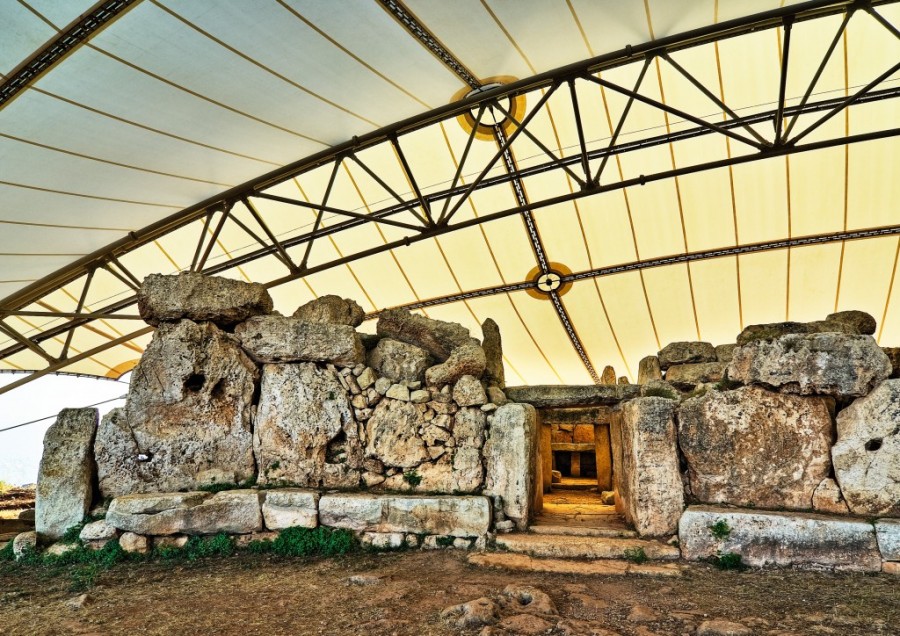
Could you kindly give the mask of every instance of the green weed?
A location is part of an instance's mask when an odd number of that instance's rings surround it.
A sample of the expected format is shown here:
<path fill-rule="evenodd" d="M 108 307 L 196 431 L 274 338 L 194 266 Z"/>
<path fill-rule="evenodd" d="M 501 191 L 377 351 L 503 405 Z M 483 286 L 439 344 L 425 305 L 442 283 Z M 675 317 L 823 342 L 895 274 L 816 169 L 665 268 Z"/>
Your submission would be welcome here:
<path fill-rule="evenodd" d="M 648 557 L 645 551 L 641 546 L 636 548 L 628 548 L 624 550 L 623 554 L 626 559 L 637 564 L 641 564 L 647 561 Z"/>
<path fill-rule="evenodd" d="M 733 552 L 723 553 L 719 552 L 716 556 L 709 557 L 708 562 L 709 562 L 720 570 L 732 570 L 741 571 L 747 568 L 746 567 L 742 560 L 741 555 Z"/>
<path fill-rule="evenodd" d="M 731 533 L 731 529 L 724 519 L 719 519 L 712 525 L 708 527 L 711 533 L 716 539 L 721 540 L 727 539 Z"/>
<path fill-rule="evenodd" d="M 403 477 L 404 481 L 412 487 L 417 487 L 422 481 L 422 477 L 414 470 L 403 473 Z"/>

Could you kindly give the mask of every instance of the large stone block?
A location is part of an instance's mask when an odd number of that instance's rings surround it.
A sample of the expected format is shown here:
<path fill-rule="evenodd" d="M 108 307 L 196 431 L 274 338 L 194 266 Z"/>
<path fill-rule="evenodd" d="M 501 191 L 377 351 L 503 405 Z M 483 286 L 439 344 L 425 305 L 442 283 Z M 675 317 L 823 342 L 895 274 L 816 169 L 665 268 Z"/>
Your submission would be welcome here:
<path fill-rule="evenodd" d="M 427 384 L 434 386 L 438 386 L 446 384 L 453 384 L 466 375 L 470 375 L 480 379 L 486 368 L 486 359 L 484 351 L 475 339 L 470 339 L 470 343 L 454 348 L 445 362 L 434 366 L 426 370 L 425 376 Z"/>
<path fill-rule="evenodd" d="M 425 421 L 421 412 L 415 405 L 404 401 L 385 399 L 380 402 L 366 425 L 367 439 L 366 456 L 378 459 L 386 465 L 404 468 L 415 467 L 430 458 L 423 441 L 418 434 L 419 429 L 425 426 Z"/>
<path fill-rule="evenodd" d="M 900 561 L 900 520 L 896 519 L 881 519 L 875 522 L 875 527 L 878 544 L 882 558 L 887 561 Z"/>
<path fill-rule="evenodd" d="M 673 342 L 664 347 L 658 354 L 660 368 L 664 371 L 672 366 L 695 363 L 712 362 L 716 362 L 717 358 L 715 348 L 711 343 L 705 342 Z"/>
<path fill-rule="evenodd" d="M 351 325 L 305 322 L 301 319 L 278 316 L 258 316 L 245 321 L 234 330 L 246 352 L 260 363 L 309 362 L 325 362 L 350 368 L 365 361 L 365 351 L 359 335 Z"/>
<path fill-rule="evenodd" d="M 433 319 L 410 312 L 404 309 L 390 309 L 382 312 L 379 317 L 376 329 L 379 336 L 386 337 L 417 346 L 429 352 L 439 361 L 446 361 L 453 349 L 469 343 L 472 339 L 468 330 L 458 324 Z"/>
<path fill-rule="evenodd" d="M 660 536 L 674 533 L 684 506 L 683 488 L 679 471 L 678 456 L 674 415 L 677 402 L 662 397 L 647 397 L 633 400 L 622 405 L 612 419 L 611 432 L 615 470 L 615 485 L 618 499 L 627 520 L 641 536 Z"/>
<path fill-rule="evenodd" d="M 385 533 L 399 532 L 416 534 L 447 535 L 459 537 L 477 537 L 486 533 L 490 525 L 490 504 L 484 496 L 428 496 L 406 495 L 379 495 L 359 493 L 323 495 L 319 502 L 319 521 L 324 526 L 350 529 L 355 531 Z"/>
<path fill-rule="evenodd" d="M 837 415 L 837 441 L 831 451 L 837 481 L 852 512 L 859 515 L 900 517 L 900 380 L 886 380 L 867 396 L 857 400 Z"/>
<path fill-rule="evenodd" d="M 688 465 L 688 477 L 694 498 L 701 502 L 772 508 L 811 509 L 814 491 L 828 475 L 831 465 L 829 454 L 832 432 L 832 424 L 826 398 L 806 397 L 775 393 L 759 387 L 743 387 L 732 391 L 711 391 L 700 397 L 687 400 L 680 406 L 678 414 L 680 446 Z"/>
<path fill-rule="evenodd" d="M 312 363 L 265 365 L 256 417 L 254 435 L 254 449 L 259 472 L 259 484 L 288 484 L 311 487 L 354 487 L 359 485 L 362 450 L 359 431 L 348 396 L 333 373 Z"/>
<path fill-rule="evenodd" d="M 305 322 L 345 325 L 353 327 L 359 326 L 364 321 L 364 312 L 361 306 L 352 299 L 345 299 L 335 295 L 326 295 L 315 299 L 299 307 L 291 316 Z"/>
<path fill-rule="evenodd" d="M 772 566 L 826 567 L 840 570 L 876 572 L 881 570 L 881 558 L 872 524 L 864 521 L 806 513 L 772 512 L 741 510 L 703 506 L 692 506 L 682 515 L 679 526 L 679 542 L 683 557 L 690 560 L 700 560 L 726 553 L 735 553 L 741 556 L 744 563 L 756 567 Z M 713 533 L 714 526 L 721 534 L 728 535 L 718 539 Z M 727 533 L 721 532 L 727 525 Z"/>
<path fill-rule="evenodd" d="M 311 490 L 287 488 L 266 491 L 262 512 L 266 528 L 270 530 L 278 530 L 293 527 L 315 528 L 318 524 L 318 510 L 319 492 Z"/>
<path fill-rule="evenodd" d="M 496 386 L 502 389 L 505 387 L 505 372 L 503 362 L 503 355 L 501 334 L 499 327 L 495 321 L 489 318 L 483 322 L 481 326 L 483 338 L 482 345 L 486 358 L 486 366 L 483 378 L 487 386 Z"/>
<path fill-rule="evenodd" d="M 723 379 L 726 364 L 721 362 L 704 362 L 670 366 L 666 372 L 665 381 L 675 387 L 684 390 L 690 390 L 699 384 L 718 382 Z"/>
<path fill-rule="evenodd" d="M 617 404 L 624 400 L 631 399 L 640 395 L 640 386 L 636 385 L 535 385 L 529 386 L 507 387 L 505 391 L 509 401 L 529 404 L 537 408 L 552 408 L 594 406 L 599 405 L 608 406 Z"/>
<path fill-rule="evenodd" d="M 434 363 L 432 356 L 422 348 L 389 338 L 382 338 L 368 354 L 368 365 L 376 370 L 380 375 L 396 382 L 419 381 L 424 379 L 425 370 Z"/>
<path fill-rule="evenodd" d="M 123 494 L 193 489 L 211 482 L 240 482 L 254 476 L 256 471 L 252 450 L 251 409 L 259 373 L 257 367 L 243 352 L 233 337 L 210 323 L 198 324 L 185 320 L 178 323 L 160 325 L 132 376 L 126 410 L 110 412 L 98 429 L 95 451 L 101 495 L 113 498 Z"/>
<path fill-rule="evenodd" d="M 752 325 L 746 327 L 737 338 L 737 345 L 742 346 L 757 340 L 772 340 L 790 334 L 841 333 L 854 335 L 870 335 L 875 333 L 876 327 L 876 322 L 874 318 L 865 312 L 852 310 L 834 313 L 827 316 L 825 320 L 805 323 L 795 322 L 786 322 Z"/>
<path fill-rule="evenodd" d="M 638 370 L 638 375 L 637 384 L 642 385 L 654 380 L 662 380 L 662 375 L 658 356 L 648 356 L 640 360 Z"/>
<path fill-rule="evenodd" d="M 98 411 L 90 408 L 80 409 L 65 409 L 61 411 L 55 423 L 48 428 L 44 436 L 42 456 L 39 469 L 36 493 L 35 529 L 42 541 L 52 541 L 60 538 L 68 528 L 80 524 L 91 505 L 95 472 L 93 456 L 93 445 L 97 429 Z"/>
<path fill-rule="evenodd" d="M 120 496 L 111 502 L 106 518 L 108 524 L 120 530 L 141 535 L 171 535 L 175 534 L 204 535 L 222 532 L 233 534 L 244 534 L 260 531 L 263 526 L 261 504 L 265 493 L 254 490 L 230 490 L 211 495 L 205 492 L 169 493 L 151 493 Z"/>
<path fill-rule="evenodd" d="M 871 336 L 828 332 L 804 335 L 792 334 L 769 340 L 755 340 L 736 349 L 728 369 L 728 378 L 746 384 L 759 384 L 775 388 L 779 391 L 804 395 L 828 395 L 840 398 L 864 396 L 892 373 L 890 361 Z"/>
<path fill-rule="evenodd" d="M 501 498 L 504 514 L 514 521 L 521 530 L 527 529 L 537 491 L 543 492 L 537 471 L 537 460 L 539 452 L 538 424 L 535 410 L 531 405 L 511 403 L 497 409 L 494 413 L 484 448 L 486 474 L 484 494 Z"/>
<path fill-rule="evenodd" d="M 228 328 L 252 316 L 268 314 L 273 310 L 273 301 L 263 285 L 187 272 L 176 275 L 151 274 L 145 279 L 137 295 L 139 314 L 148 323 L 155 326 L 163 322 L 171 322 L 187 319 L 197 322 L 209 321 Z"/>

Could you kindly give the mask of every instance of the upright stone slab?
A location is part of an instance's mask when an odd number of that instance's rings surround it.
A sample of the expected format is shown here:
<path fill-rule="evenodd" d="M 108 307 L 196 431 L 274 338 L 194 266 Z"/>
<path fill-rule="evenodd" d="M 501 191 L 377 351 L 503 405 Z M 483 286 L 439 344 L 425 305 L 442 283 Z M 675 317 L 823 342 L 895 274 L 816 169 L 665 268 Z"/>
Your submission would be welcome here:
<path fill-rule="evenodd" d="M 832 422 L 825 398 L 796 396 L 771 392 L 759 387 L 743 387 L 732 391 L 710 391 L 703 396 L 687 400 L 679 408 L 678 417 L 680 446 L 687 462 L 691 491 L 696 501 L 762 508 L 786 508 L 808 510 L 812 508 L 814 492 L 831 469 L 829 454 L 832 432 Z"/>
<path fill-rule="evenodd" d="M 486 475 L 484 494 L 501 498 L 504 514 L 515 522 L 521 531 L 527 528 L 538 489 L 542 492 L 542 486 L 538 483 L 537 464 L 539 438 L 538 437 L 536 412 L 530 405 L 511 403 L 498 408 L 495 412 L 489 430 L 489 436 L 484 448 Z"/>
<path fill-rule="evenodd" d="M 224 327 L 230 327 L 253 316 L 271 313 L 274 304 L 264 285 L 253 283 L 195 273 L 186 272 L 176 275 L 151 274 L 143 282 L 137 296 L 140 315 L 147 323 L 156 326 L 163 322 L 172 322 L 184 319 L 200 322 L 208 321 Z"/>
<path fill-rule="evenodd" d="M 280 316 L 257 316 L 242 323 L 234 330 L 245 351 L 255 360 L 261 363 L 310 362 L 324 362 L 346 367 L 352 367 L 365 361 L 365 351 L 359 335 L 352 326 L 317 322 L 305 322 L 298 318 L 288 318 Z"/>
<path fill-rule="evenodd" d="M 648 356 L 640 360 L 638 370 L 638 377 L 637 384 L 642 385 L 654 380 L 662 380 L 662 375 L 658 356 Z"/>
<path fill-rule="evenodd" d="M 857 400 L 839 413 L 836 419 L 838 439 L 831 451 L 837 480 L 851 511 L 856 515 L 900 517 L 900 379 L 886 380 L 866 397 Z"/>
<path fill-rule="evenodd" d="M 363 493 L 337 493 L 323 495 L 319 501 L 319 520 L 322 526 L 351 529 L 360 532 L 390 533 L 395 532 L 463 537 L 477 537 L 486 533 L 490 526 L 490 504 L 484 496 L 428 496 L 406 495 L 378 495 Z"/>
<path fill-rule="evenodd" d="M 702 560 L 722 554 L 733 553 L 740 555 L 745 564 L 755 567 L 772 566 L 825 567 L 839 570 L 877 572 L 881 570 L 881 559 L 873 525 L 865 521 L 814 514 L 744 510 L 706 506 L 692 506 L 682 515 L 679 526 L 679 541 L 683 558 L 690 560 Z"/>
<path fill-rule="evenodd" d="M 176 324 L 164 323 L 158 328 L 133 374 L 129 389 L 126 411 L 117 411 L 104 418 L 98 431 L 95 449 L 101 495 L 108 498 L 131 493 L 188 490 L 212 483 L 238 483 L 255 476 L 256 468 L 252 450 L 251 407 L 259 374 L 257 367 L 243 352 L 233 337 L 210 323 L 199 324 L 184 320 Z"/>
<path fill-rule="evenodd" d="M 684 506 L 683 489 L 679 468 L 674 415 L 677 402 L 662 397 L 644 397 L 625 403 L 613 417 L 611 432 L 616 467 L 615 478 L 616 491 L 627 520 L 641 536 L 660 536 L 674 534 Z"/>
<path fill-rule="evenodd" d="M 264 367 L 254 433 L 254 449 L 259 472 L 258 484 L 288 484 L 310 487 L 355 487 L 359 485 L 362 450 L 358 425 L 354 419 L 348 396 L 333 373 L 312 363 L 271 364 Z"/>
<path fill-rule="evenodd" d="M 93 446 L 98 420 L 98 410 L 90 408 L 80 409 L 64 409 L 45 433 L 36 491 L 35 530 L 42 541 L 58 540 L 68 528 L 81 523 L 91 504 L 95 471 L 93 456 Z"/>
<path fill-rule="evenodd" d="M 864 396 L 891 374 L 891 362 L 871 336 L 829 332 L 803 335 L 794 333 L 771 340 L 755 340 L 735 349 L 727 374 L 730 379 L 746 384 L 758 384 L 774 388 L 782 392 L 804 395 L 827 395 L 839 398 Z"/>
<path fill-rule="evenodd" d="M 483 338 L 482 347 L 486 357 L 486 366 L 483 378 L 487 386 L 495 386 L 501 389 L 505 388 L 505 372 L 503 362 L 502 340 L 499 327 L 495 321 L 489 318 L 483 322 L 481 326 Z"/>

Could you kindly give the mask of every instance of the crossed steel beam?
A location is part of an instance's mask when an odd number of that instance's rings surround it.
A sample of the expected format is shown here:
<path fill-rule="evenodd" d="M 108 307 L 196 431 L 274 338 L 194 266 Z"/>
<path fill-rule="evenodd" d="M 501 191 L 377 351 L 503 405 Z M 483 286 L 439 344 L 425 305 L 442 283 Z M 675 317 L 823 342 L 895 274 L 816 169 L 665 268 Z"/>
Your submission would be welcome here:
<path fill-rule="evenodd" d="M 110 342 L 69 357 L 74 330 L 99 320 L 139 319 L 125 310 L 134 305 L 140 281 L 118 258 L 179 227 L 199 222 L 201 229 L 189 270 L 215 274 L 271 255 L 285 266 L 287 274 L 265 283 L 269 288 L 382 252 L 511 215 L 522 215 L 541 273 L 550 269 L 532 214 L 537 209 L 601 193 L 716 168 L 900 135 L 898 127 L 801 144 L 812 131 L 855 104 L 900 97 L 900 86 L 878 88 L 900 68 L 898 62 L 869 83 L 844 98 L 811 101 L 815 88 L 853 13 L 863 9 L 898 38 L 898 30 L 876 11 L 881 2 L 823 2 L 818 0 L 704 28 L 613 53 L 495 89 L 485 90 L 461 101 L 347 143 L 251 181 L 140 231 L 7 298 L 0 309 L 0 331 L 14 342 L 0 351 L 0 360 L 28 349 L 46 360 L 48 367 L 0 390 L 4 391 L 149 332 L 147 327 L 118 338 L 104 333 Z M 773 110 L 742 117 L 670 57 L 673 51 L 758 29 L 784 27 L 778 102 Z M 402 146 L 403 134 L 477 109 L 476 121 L 448 187 L 425 195 Z M 604 180 L 604 168 L 612 156 L 704 135 L 719 135 L 752 148 L 754 153 L 618 180 Z M 843 12 L 844 18 L 801 100 L 794 107 L 786 104 L 785 89 L 793 23 Z M 628 97 L 626 106 L 606 147 L 589 151 L 575 88 L 579 82 L 593 83 Z M 656 57 L 669 65 L 705 94 L 717 111 L 713 117 L 686 112 L 640 93 L 645 72 Z M 322 238 L 369 222 L 389 225 L 409 233 L 400 239 L 311 267 L 307 264 L 313 244 Z M 578 152 L 560 157 L 528 127 L 552 95 L 567 86 L 578 135 Z M 346 161 L 367 173 L 389 196 L 389 203 L 365 213 L 329 205 L 336 174 Z M 804 244 L 803 240 L 854 240 L 868 235 L 848 231 L 821 237 L 788 240 L 643 261 L 569 275 L 572 281 L 667 264 Z M 624 143 L 617 142 L 634 102 L 640 102 L 695 126 Z M 308 209 L 316 215 L 310 230 L 278 237 L 253 202 L 266 199 Z M 498 151 L 467 183 L 461 184 L 478 125 L 489 107 L 507 119 L 493 128 Z M 330 178 L 321 202 L 315 203 L 273 194 L 267 190 L 301 173 L 331 164 Z M 456 214 L 475 191 L 511 185 L 518 205 L 469 220 L 453 222 Z M 412 191 L 400 194 L 358 156 L 360 151 L 380 143 L 390 143 Z M 579 186 L 571 193 L 530 201 L 522 183 L 526 177 L 550 171 L 566 175 Z M 47 293 L 85 277 L 75 312 L 26 310 Z M 101 308 L 85 309 L 95 272 L 102 269 L 119 280 L 127 292 Z M 257 247 L 226 260 L 210 263 L 213 248 L 226 226 L 237 226 Z M 549 299 L 593 380 L 600 381 L 570 321 L 560 294 L 550 291 Z M 536 287 L 533 280 L 413 303 L 409 308 L 421 308 L 473 297 Z M 644 64 L 634 88 L 621 86 L 597 74 L 606 69 L 636 61 Z M 512 150 L 520 137 L 536 144 L 548 160 L 528 167 L 517 166 Z M 23 333 L 8 325 L 11 315 L 65 322 L 42 326 L 38 333 Z M 520 120 L 501 106 L 502 99 L 528 94 L 536 102 Z M 50 355 L 41 343 L 65 336 L 60 356 Z M 237 204 L 246 209 L 256 227 L 251 227 L 232 212 Z M 766 138 L 752 125 L 773 121 L 774 136 Z M 800 116 L 821 113 L 814 122 L 795 133 Z M 406 15 L 401 22 L 419 37 L 414 16 Z M 304 246 L 303 259 L 291 258 L 289 248 Z M 476 81 L 456 59 L 462 70 L 461 79 L 472 85 Z M 382 2 L 392 10 L 403 5 L 393 0 Z M 894 227 L 863 231 L 897 233 Z M 399 219 L 401 213 L 409 213 L 414 221 Z M 438 55 L 453 64 L 452 53 Z"/>

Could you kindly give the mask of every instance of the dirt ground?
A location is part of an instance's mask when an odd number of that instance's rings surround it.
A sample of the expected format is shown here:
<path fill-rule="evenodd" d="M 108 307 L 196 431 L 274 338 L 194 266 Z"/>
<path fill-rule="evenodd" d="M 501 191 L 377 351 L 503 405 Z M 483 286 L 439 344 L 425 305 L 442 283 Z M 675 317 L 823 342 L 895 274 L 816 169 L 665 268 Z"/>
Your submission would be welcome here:
<path fill-rule="evenodd" d="M 479 633 L 479 629 L 462 630 L 440 620 L 441 609 L 485 596 L 496 598 L 508 584 L 529 584 L 547 592 L 560 612 L 541 633 L 576 635 L 662 636 L 695 634 L 701 622 L 712 619 L 734 620 L 752 629 L 752 633 L 771 635 L 830 634 L 859 636 L 900 634 L 900 578 L 883 575 L 861 575 L 784 571 L 723 572 L 706 565 L 690 566 L 680 579 L 583 576 L 523 573 L 477 568 L 466 563 L 464 553 L 453 551 L 363 554 L 324 560 L 290 559 L 245 554 L 190 563 L 123 563 L 100 575 L 84 606 L 74 610 L 68 605 L 78 595 L 70 592 L 67 574 L 0 563 L 0 635 L 208 635 L 231 636 L 276 635 L 326 635 L 417 636 Z M 348 581 L 354 575 L 363 575 L 363 585 Z"/>

